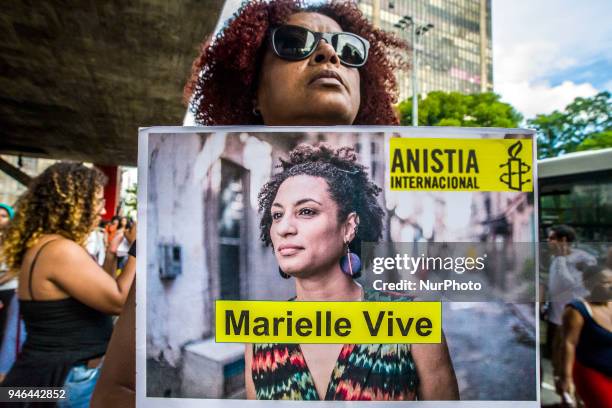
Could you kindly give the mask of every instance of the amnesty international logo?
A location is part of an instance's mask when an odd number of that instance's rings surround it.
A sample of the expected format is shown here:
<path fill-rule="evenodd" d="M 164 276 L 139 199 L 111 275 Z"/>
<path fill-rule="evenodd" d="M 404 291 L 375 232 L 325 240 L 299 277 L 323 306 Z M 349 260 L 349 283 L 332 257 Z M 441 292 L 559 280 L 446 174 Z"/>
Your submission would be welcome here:
<path fill-rule="evenodd" d="M 522 191 L 522 186 L 532 181 L 528 176 L 531 174 L 531 166 L 527 164 L 518 156 L 523 147 L 520 141 L 518 141 L 508 148 L 508 154 L 509 156 L 507 162 L 498 166 L 501 168 L 505 168 L 506 172 L 501 175 L 499 179 L 501 182 L 507 185 L 509 189 L 517 191 Z"/>
<path fill-rule="evenodd" d="M 492 191 L 529 192 L 533 191 L 533 140 L 528 138 L 516 139 L 485 138 L 481 139 L 392 137 L 389 142 L 388 175 L 388 185 L 391 191 Z"/>

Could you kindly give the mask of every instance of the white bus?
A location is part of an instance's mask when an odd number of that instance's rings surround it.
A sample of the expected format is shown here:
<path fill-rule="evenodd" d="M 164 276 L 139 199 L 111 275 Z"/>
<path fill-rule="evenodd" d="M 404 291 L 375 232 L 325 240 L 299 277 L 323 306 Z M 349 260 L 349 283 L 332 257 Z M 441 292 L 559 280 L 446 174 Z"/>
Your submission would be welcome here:
<path fill-rule="evenodd" d="M 548 227 L 559 224 L 565 224 L 574 228 L 577 233 L 577 240 L 584 242 L 612 242 L 612 148 L 597 150 L 571 153 L 555 158 L 546 159 L 538 161 L 538 168 L 540 239 L 545 239 Z"/>

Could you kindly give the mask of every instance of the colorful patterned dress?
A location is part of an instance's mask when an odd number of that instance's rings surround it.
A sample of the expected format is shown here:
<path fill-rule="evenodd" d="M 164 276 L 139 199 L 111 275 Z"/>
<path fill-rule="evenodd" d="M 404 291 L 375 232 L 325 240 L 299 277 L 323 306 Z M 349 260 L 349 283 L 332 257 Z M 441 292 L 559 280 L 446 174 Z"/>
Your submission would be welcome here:
<path fill-rule="evenodd" d="M 341 350 L 326 391 L 325 400 L 415 400 L 418 379 L 409 344 L 345 344 Z M 312 375 L 308 368 L 299 344 L 253 344 L 252 374 L 257 400 L 319 400 Z M 366 301 L 407 301 L 412 300 L 407 297 L 366 290 L 364 296 Z"/>

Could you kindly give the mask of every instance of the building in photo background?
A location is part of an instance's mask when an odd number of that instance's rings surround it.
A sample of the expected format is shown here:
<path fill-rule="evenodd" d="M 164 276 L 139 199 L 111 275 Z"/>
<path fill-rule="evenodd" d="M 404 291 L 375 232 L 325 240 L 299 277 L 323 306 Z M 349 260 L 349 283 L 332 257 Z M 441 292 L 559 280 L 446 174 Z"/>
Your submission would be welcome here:
<path fill-rule="evenodd" d="M 294 295 L 293 282 L 281 279 L 272 249 L 264 246 L 259 237 L 258 192 L 275 172 L 280 159 L 299 144 L 333 140 L 333 146 L 354 146 L 358 151 L 362 162 L 369 167 L 371 176 L 380 186 L 384 186 L 384 138 L 382 133 L 285 133 L 281 136 L 271 133 L 154 134 L 149 137 L 149 153 L 147 201 L 147 270 L 147 390 L 148 396 L 170 396 L 212 398 L 244 397 L 244 345 L 214 343 L 214 301 L 218 299 L 258 299 L 286 300 Z"/>
<path fill-rule="evenodd" d="M 411 44 L 411 28 L 399 29 L 394 26 L 405 16 L 410 16 L 417 25 L 432 24 L 434 27 L 418 38 L 417 49 L 419 62 L 417 75 L 419 94 L 426 94 L 432 91 L 457 91 L 465 94 L 493 91 L 491 0 L 358 0 L 359 7 L 376 26 L 387 31 L 394 32 Z M 412 94 L 411 77 L 409 72 L 402 72 L 398 74 L 400 96 L 400 100 L 408 99 Z M 411 61 L 412 52 L 407 57 Z"/>

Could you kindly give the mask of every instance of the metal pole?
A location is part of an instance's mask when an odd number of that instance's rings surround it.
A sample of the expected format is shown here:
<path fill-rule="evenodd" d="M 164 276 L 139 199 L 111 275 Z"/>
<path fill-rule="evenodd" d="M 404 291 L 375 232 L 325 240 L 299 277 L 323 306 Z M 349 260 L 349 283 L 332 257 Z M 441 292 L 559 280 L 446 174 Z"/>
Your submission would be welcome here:
<path fill-rule="evenodd" d="M 33 178 L 9 162 L 0 157 L 0 170 L 24 186 L 28 186 L 32 179 Z"/>
<path fill-rule="evenodd" d="M 417 46 L 416 39 L 417 39 L 416 30 L 416 25 L 414 22 L 411 24 L 412 40 L 413 61 L 412 74 L 412 88 L 413 92 L 412 99 L 412 125 L 416 127 L 418 126 L 418 94 L 417 71 L 418 67 L 417 50 L 416 51 Z"/>
<path fill-rule="evenodd" d="M 487 22 L 487 0 L 480 0 L 480 74 L 481 84 L 480 91 L 484 93 L 488 91 L 488 74 L 487 69 L 488 53 Z"/>
<path fill-rule="evenodd" d="M 372 3 L 372 22 L 375 28 L 380 28 L 380 0 L 373 0 Z"/>

